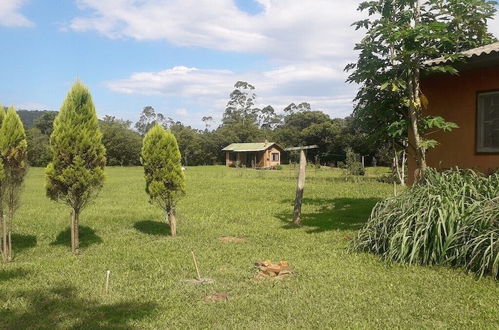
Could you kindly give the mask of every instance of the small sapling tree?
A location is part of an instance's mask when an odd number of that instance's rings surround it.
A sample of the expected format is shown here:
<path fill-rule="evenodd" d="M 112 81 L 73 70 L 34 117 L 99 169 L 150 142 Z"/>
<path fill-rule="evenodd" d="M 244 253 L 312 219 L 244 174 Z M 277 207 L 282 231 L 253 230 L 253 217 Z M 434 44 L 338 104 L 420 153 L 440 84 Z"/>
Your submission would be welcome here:
<path fill-rule="evenodd" d="M 52 155 L 52 160 L 46 168 L 46 191 L 48 198 L 68 205 L 71 209 L 71 246 L 73 253 L 77 253 L 79 248 L 79 217 L 82 211 L 97 195 L 103 185 L 104 179 L 104 169 L 106 161 L 105 148 L 102 142 L 102 134 L 99 127 L 95 109 L 90 92 L 82 83 L 76 82 L 68 94 L 54 122 L 54 128 L 50 140 Z"/>
<path fill-rule="evenodd" d="M 23 125 L 18 115 L 13 107 L 10 107 L 2 121 L 0 131 L 0 150 L 2 165 L 2 188 L 2 204 L 6 206 L 7 214 L 2 217 L 2 240 L 3 246 L 2 250 L 3 260 L 9 263 L 12 259 L 12 241 L 11 236 L 12 224 L 15 212 L 19 205 L 19 198 L 22 184 L 27 168 L 27 143 L 26 136 Z"/>
<path fill-rule="evenodd" d="M 0 232 L 1 236 L 0 237 L 0 250 L 3 261 L 6 261 L 6 256 L 7 256 L 4 252 L 7 248 L 6 243 L 7 245 L 7 236 L 6 223 L 4 220 L 3 203 L 4 181 L 5 176 L 3 162 L 3 160 L 0 156 Z M 5 111 L 3 105 L 0 104 L 0 128 L 1 128 L 3 121 L 5 117 Z"/>
<path fill-rule="evenodd" d="M 185 181 L 184 174 L 181 167 L 181 156 L 175 136 L 170 132 L 157 124 L 144 136 L 141 158 L 144 168 L 146 183 L 146 191 L 150 198 L 150 202 L 160 207 L 164 212 L 170 226 L 172 236 L 176 237 L 176 228 L 175 207 L 178 200 L 181 196 L 185 194 Z"/>

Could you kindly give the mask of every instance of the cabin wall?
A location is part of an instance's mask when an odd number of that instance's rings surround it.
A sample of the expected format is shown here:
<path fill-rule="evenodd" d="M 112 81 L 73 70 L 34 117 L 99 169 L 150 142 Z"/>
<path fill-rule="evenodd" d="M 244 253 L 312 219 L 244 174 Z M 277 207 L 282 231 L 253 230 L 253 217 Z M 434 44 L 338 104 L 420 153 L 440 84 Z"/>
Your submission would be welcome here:
<path fill-rule="evenodd" d="M 281 164 L 280 159 L 281 161 L 281 150 L 277 149 L 279 148 L 272 147 L 264 152 L 264 166 L 262 167 L 269 167 L 276 166 Z M 272 161 L 272 153 L 278 153 L 279 155 L 279 160 L 277 161 Z"/>
<path fill-rule="evenodd" d="M 440 170 L 457 166 L 461 168 L 472 168 L 484 172 L 489 172 L 499 167 L 499 154 L 481 154 L 476 152 L 477 116 L 477 94 L 482 92 L 499 90 L 499 66 L 467 72 L 463 72 L 456 76 L 440 75 L 427 78 L 422 81 L 422 89 L 429 102 L 428 108 L 424 114 L 428 115 L 441 116 L 448 121 L 456 123 L 459 127 L 450 132 L 439 132 L 434 134 L 430 137 L 440 143 L 436 148 L 429 150 L 427 154 L 427 162 L 429 166 Z M 413 183 L 416 164 L 412 155 L 408 160 L 409 183 Z"/>

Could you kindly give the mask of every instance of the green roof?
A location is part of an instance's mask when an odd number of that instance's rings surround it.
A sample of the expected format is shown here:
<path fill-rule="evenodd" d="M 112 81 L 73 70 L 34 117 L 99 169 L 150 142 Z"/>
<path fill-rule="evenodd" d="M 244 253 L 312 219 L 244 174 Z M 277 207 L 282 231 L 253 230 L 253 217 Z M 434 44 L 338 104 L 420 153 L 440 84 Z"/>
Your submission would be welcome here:
<path fill-rule="evenodd" d="M 223 149 L 221 150 L 223 151 L 244 152 L 264 151 L 265 150 L 276 144 L 273 142 L 263 142 L 261 143 L 235 143 L 231 144 Z"/>

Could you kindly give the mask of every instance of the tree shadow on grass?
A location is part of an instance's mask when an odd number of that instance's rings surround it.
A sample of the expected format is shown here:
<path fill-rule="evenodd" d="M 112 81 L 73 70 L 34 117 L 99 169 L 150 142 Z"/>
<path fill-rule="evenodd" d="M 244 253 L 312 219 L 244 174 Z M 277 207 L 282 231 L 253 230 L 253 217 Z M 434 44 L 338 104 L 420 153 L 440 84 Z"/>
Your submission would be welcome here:
<path fill-rule="evenodd" d="M 308 228 L 307 233 L 316 233 L 333 230 L 342 230 L 349 231 L 361 229 L 368 219 L 373 208 L 381 199 L 373 198 L 346 198 L 324 199 L 313 199 L 305 198 L 302 205 L 312 205 L 320 207 L 318 211 L 313 213 L 306 213 L 302 212 L 301 221 L 302 219 L 302 227 Z M 294 200 L 285 200 L 281 202 L 290 205 L 290 211 L 275 216 L 287 224 L 283 227 L 287 229 L 297 228 L 291 224 L 293 216 L 293 206 Z"/>
<path fill-rule="evenodd" d="M 85 226 L 79 225 L 79 232 L 80 248 L 85 248 L 94 244 L 99 244 L 103 242 L 103 241 L 96 233 L 92 228 Z M 50 244 L 52 245 L 60 245 L 71 246 L 71 230 L 68 226 L 68 228 L 58 234 L 55 241 Z"/>
<path fill-rule="evenodd" d="M 160 222 L 148 220 L 143 220 L 145 221 L 140 221 L 135 223 L 134 226 L 135 229 L 145 234 L 151 235 L 162 236 L 169 236 L 171 232 L 168 224 L 164 222 Z"/>
<path fill-rule="evenodd" d="M 13 279 L 24 277 L 30 272 L 22 268 L 15 268 L 17 269 L 12 269 L 0 270 L 0 283 L 6 281 Z"/>
<path fill-rule="evenodd" d="M 47 289 L 23 290 L 14 293 L 11 299 L 21 299 L 27 302 L 20 307 L 16 305 L 0 310 L 0 317 L 2 328 L 11 329 L 54 329 L 58 328 L 73 329 L 131 329 L 135 327 L 129 323 L 148 317 L 156 312 L 157 305 L 151 302 L 127 301 L 109 304 L 104 304 L 94 298 L 81 297 L 74 287 L 61 285 Z M 6 295 L 6 292 L 0 292 L 0 295 Z"/>
<path fill-rule="evenodd" d="M 37 237 L 33 235 L 26 235 L 22 234 L 12 233 L 12 246 L 13 252 L 20 252 L 26 249 L 32 248 L 36 246 L 37 244 Z"/>

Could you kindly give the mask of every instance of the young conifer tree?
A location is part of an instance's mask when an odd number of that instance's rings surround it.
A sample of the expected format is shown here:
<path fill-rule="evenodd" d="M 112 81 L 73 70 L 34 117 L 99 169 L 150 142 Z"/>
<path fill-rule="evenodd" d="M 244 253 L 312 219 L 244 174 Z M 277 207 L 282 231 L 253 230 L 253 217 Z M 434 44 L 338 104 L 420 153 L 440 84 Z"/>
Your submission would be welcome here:
<path fill-rule="evenodd" d="M 175 136 L 168 130 L 167 132 L 161 125 L 155 124 L 144 137 L 141 155 L 141 160 L 144 168 L 146 183 L 146 191 L 150 198 L 150 202 L 160 207 L 164 212 L 170 226 L 172 236 L 176 237 L 176 228 L 175 207 L 179 198 L 185 194 L 185 178 L 181 166 L 181 156 Z"/>
<path fill-rule="evenodd" d="M 46 168 L 46 191 L 48 198 L 68 205 L 71 209 L 71 247 L 73 253 L 78 253 L 79 245 L 79 219 L 81 212 L 97 195 L 103 185 L 104 179 L 104 169 L 106 161 L 105 148 L 102 142 L 102 134 L 99 128 L 95 109 L 90 92 L 81 82 L 77 81 L 69 92 L 54 122 L 54 129 L 50 138 L 51 149 L 53 158 Z"/>
<path fill-rule="evenodd" d="M 19 205 L 19 198 L 22 185 L 27 168 L 27 142 L 24 128 L 20 118 L 13 107 L 10 107 L 7 112 L 2 122 L 0 130 L 0 152 L 3 165 L 2 196 L 2 204 L 6 206 L 7 210 L 7 214 L 3 219 L 2 223 L 3 231 L 3 255 L 4 261 L 9 262 L 12 260 L 12 243 L 11 234 L 14 215 Z"/>
<path fill-rule="evenodd" d="M 4 182 L 4 178 L 5 176 L 3 162 L 2 158 L 0 156 L 0 250 L 3 261 L 6 261 L 6 257 L 7 255 L 3 252 L 8 248 L 6 247 L 7 241 L 7 237 L 6 222 L 4 222 L 3 200 Z M 4 107 L 0 103 L 0 129 L 3 122 L 5 115 Z"/>

